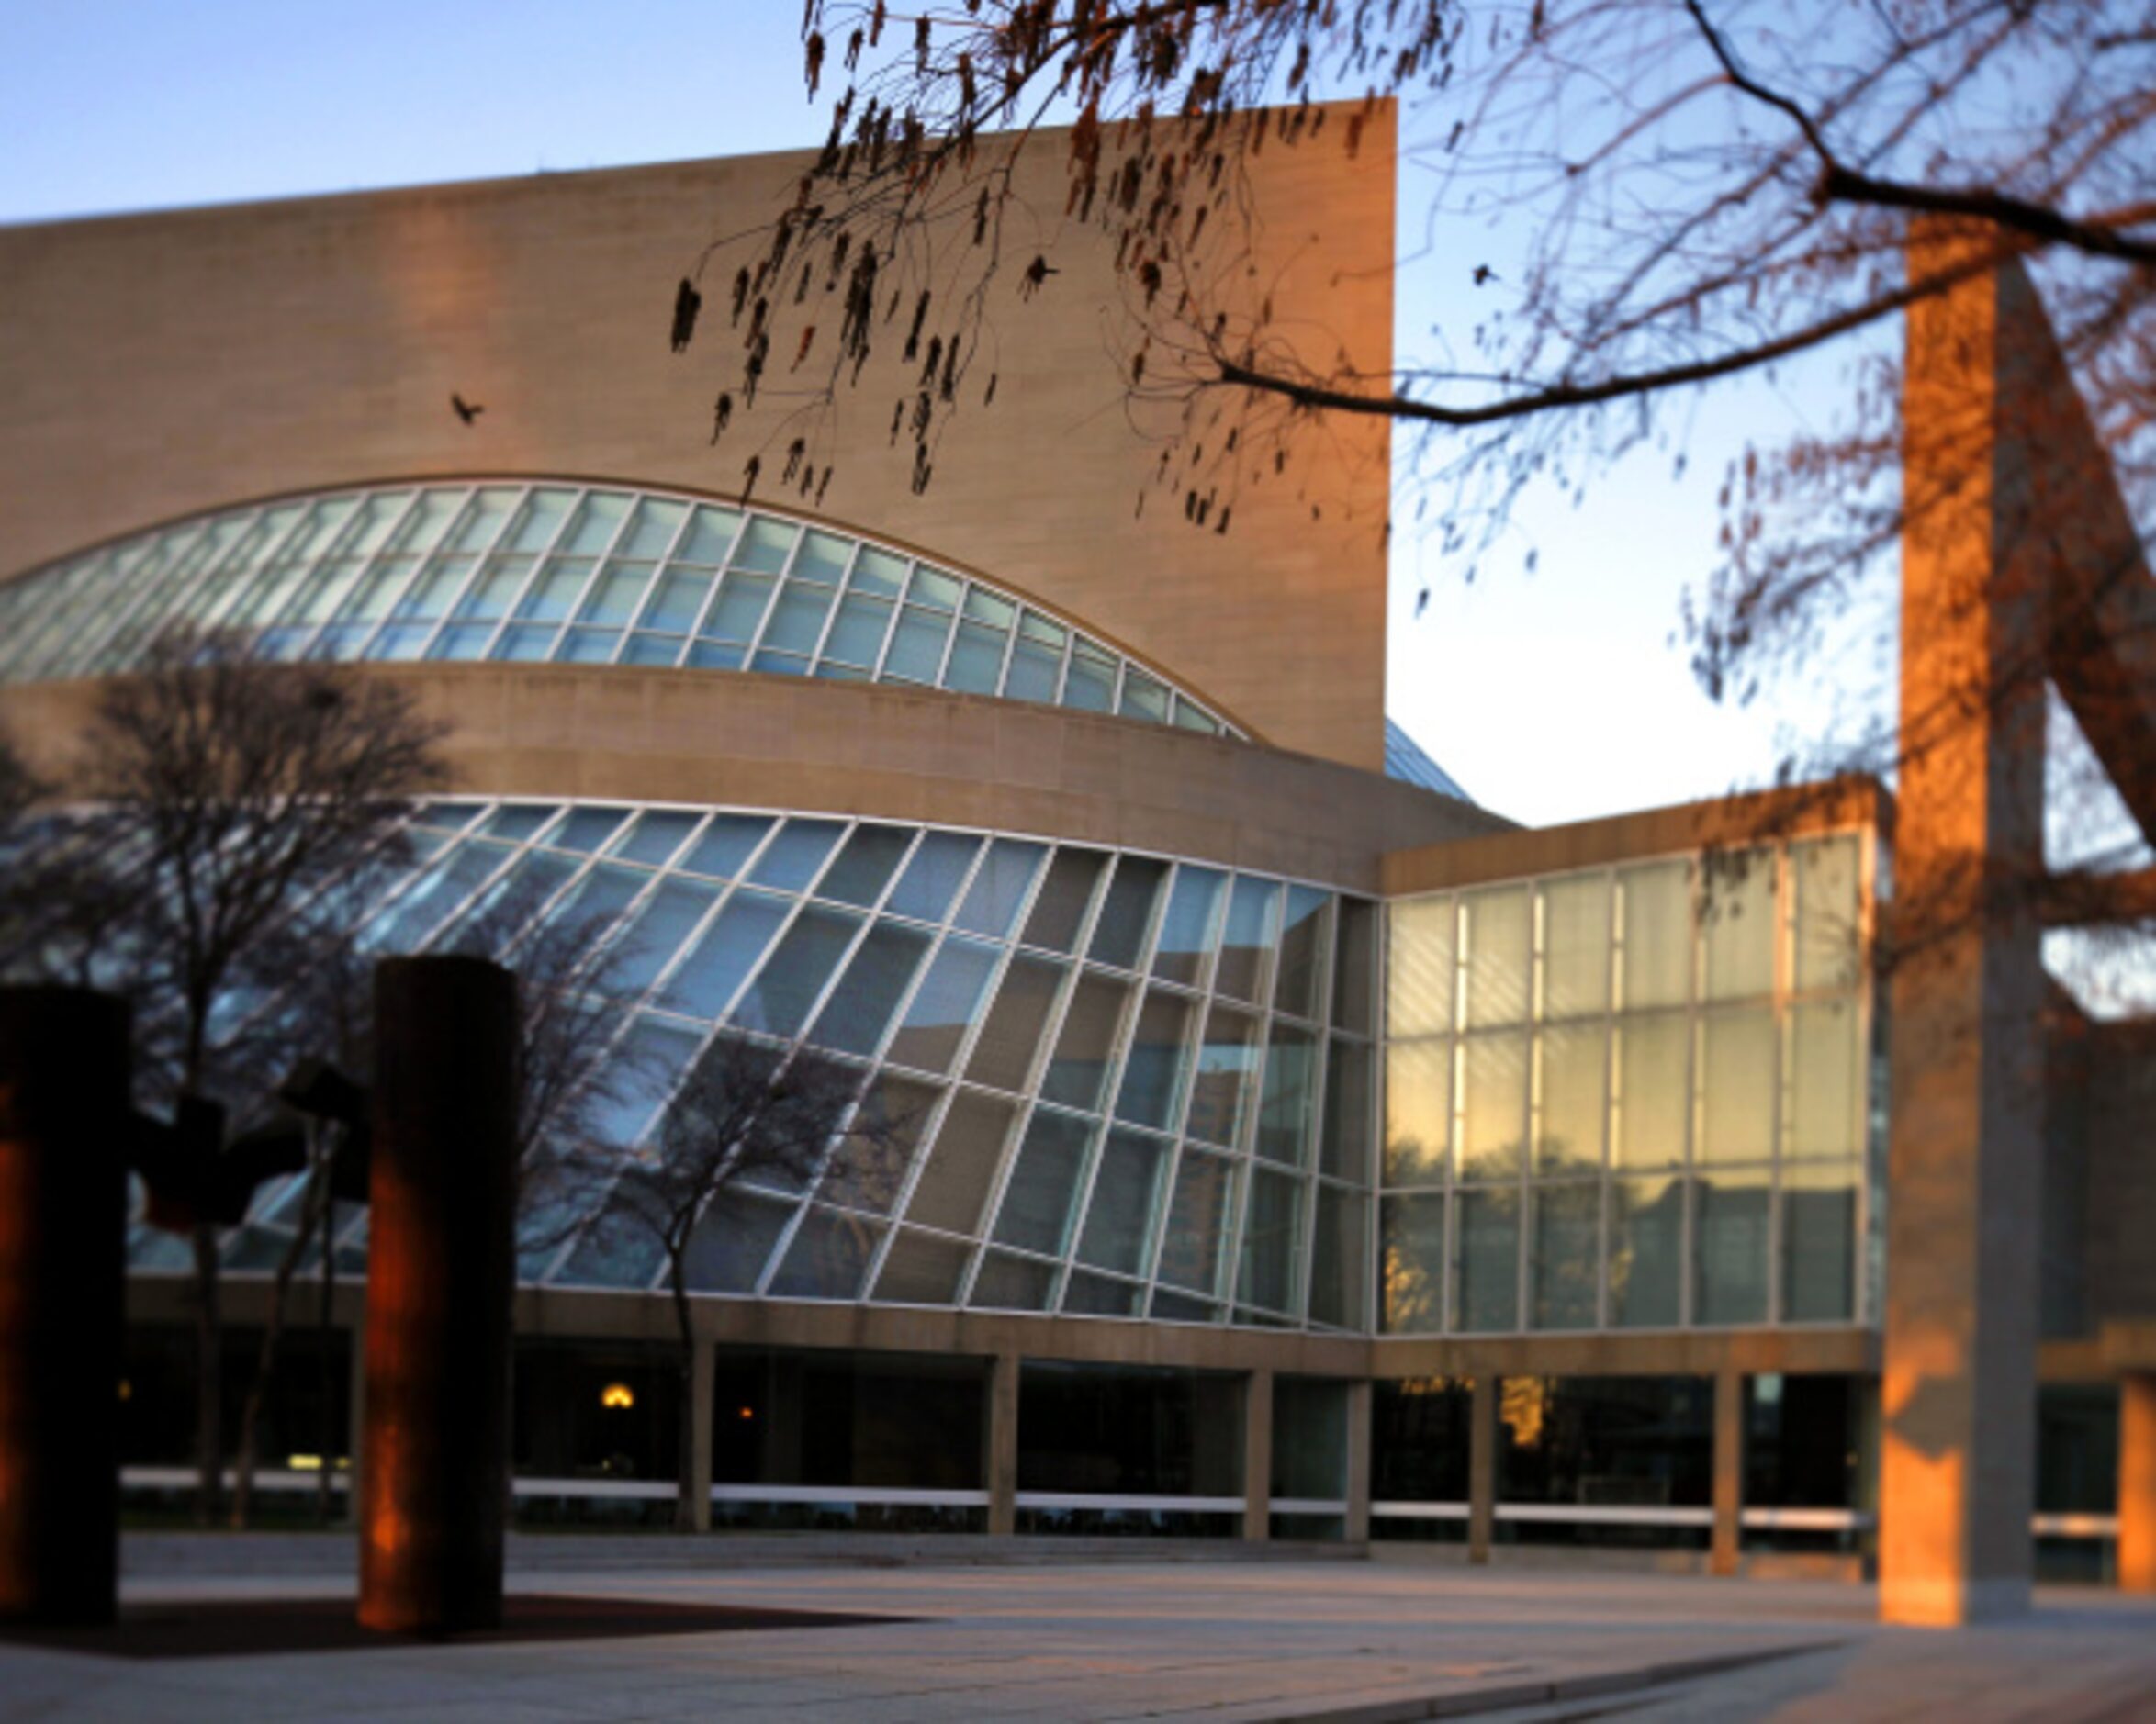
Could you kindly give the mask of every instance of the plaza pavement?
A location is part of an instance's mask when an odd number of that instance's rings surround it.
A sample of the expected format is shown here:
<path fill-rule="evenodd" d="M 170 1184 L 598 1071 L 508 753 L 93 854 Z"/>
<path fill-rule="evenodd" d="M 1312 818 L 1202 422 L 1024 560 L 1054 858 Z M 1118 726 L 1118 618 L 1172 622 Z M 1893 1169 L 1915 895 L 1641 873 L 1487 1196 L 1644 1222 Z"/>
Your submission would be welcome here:
<path fill-rule="evenodd" d="M 725 1540 L 697 1540 L 694 1555 L 634 1539 L 518 1539 L 512 1591 L 900 1617 L 895 1622 L 550 1643 L 403 1644 L 354 1651 L 150 1661 L 0 1644 L 0 1721 L 397 1719 L 551 1724 L 627 1719 L 941 1720 L 1021 1719 L 1355 1720 L 1467 1716 L 1522 1721 L 1615 1718 L 1674 1724 L 1724 1719 L 2156 1720 L 2156 1602 L 2083 1590 L 2044 1594 L 2037 1616 L 2009 1628 L 1945 1633 L 1876 1629 L 1869 1589 L 1847 1585 L 1332 1560 L 1045 1562 L 875 1566 L 848 1552 L 820 1561 L 803 1545 L 781 1567 L 746 1544 L 731 1567 Z M 303 1539 L 254 1547 L 210 1538 L 169 1539 L 129 1561 L 129 1601 L 350 1595 L 349 1540 Z"/>

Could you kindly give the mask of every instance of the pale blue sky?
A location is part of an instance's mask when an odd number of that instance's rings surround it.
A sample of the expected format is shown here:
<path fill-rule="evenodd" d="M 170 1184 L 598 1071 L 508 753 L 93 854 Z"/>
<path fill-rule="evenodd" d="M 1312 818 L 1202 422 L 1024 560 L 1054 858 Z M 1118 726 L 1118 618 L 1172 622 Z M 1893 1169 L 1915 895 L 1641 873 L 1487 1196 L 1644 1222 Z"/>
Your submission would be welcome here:
<path fill-rule="evenodd" d="M 825 126 L 802 95 L 793 0 L 529 0 L 513 7 L 385 1 L 13 0 L 0 7 L 0 219 L 9 221 L 792 147 L 819 140 Z M 1524 499 L 1518 540 L 1472 587 L 1406 532 L 1396 540 L 1389 700 L 1394 713 L 1478 800 L 1538 824 L 1709 795 L 1771 774 L 1776 717 L 1811 730 L 1843 719 L 1849 700 L 1825 685 L 1808 689 L 1801 709 L 1738 714 L 1715 708 L 1693 686 L 1675 633 L 1679 593 L 1710 567 L 1719 520 L 1712 497 L 1729 451 L 1793 410 L 1783 397 L 1753 386 L 1708 400 L 1690 440 L 1690 476 L 1673 480 L 1667 454 L 1644 454 L 1599 485 L 1579 509 L 1548 490 Z M 1404 271 L 1399 286 L 1401 347 L 1457 308 L 1459 269 L 1427 261 Z M 1520 566 L 1529 542 L 1540 550 L 1537 574 Z M 1420 621 L 1411 610 L 1422 586 L 1432 597 Z"/>

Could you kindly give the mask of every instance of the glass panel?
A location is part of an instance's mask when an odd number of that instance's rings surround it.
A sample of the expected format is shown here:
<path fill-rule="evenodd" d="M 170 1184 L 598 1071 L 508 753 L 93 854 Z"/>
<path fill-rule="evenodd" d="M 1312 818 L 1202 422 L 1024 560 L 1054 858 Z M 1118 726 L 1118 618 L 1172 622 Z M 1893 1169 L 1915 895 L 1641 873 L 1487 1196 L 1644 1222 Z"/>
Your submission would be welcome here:
<path fill-rule="evenodd" d="M 500 806 L 481 829 L 490 835 L 519 842 L 532 837 L 559 812 L 557 804 L 511 803 Z"/>
<path fill-rule="evenodd" d="M 769 818 L 725 814 L 714 815 L 709 828 L 679 867 L 690 871 L 719 879 L 735 878 L 774 823 Z"/>
<path fill-rule="evenodd" d="M 997 958 L 995 948 L 952 938 L 938 953 L 886 1056 L 896 1063 L 939 1073 L 949 1071 L 987 986 Z"/>
<path fill-rule="evenodd" d="M 958 605 L 963 585 L 956 577 L 923 565 L 916 565 L 906 597 L 908 603 L 939 610 L 951 610 Z"/>
<path fill-rule="evenodd" d="M 1026 924 L 1021 944 L 1065 954 L 1073 950 L 1106 858 L 1104 853 L 1064 846 L 1057 850 Z"/>
<path fill-rule="evenodd" d="M 971 1080 L 1016 1092 L 1024 1092 L 1036 1050 L 1068 967 L 1022 955 L 1012 957 L 970 1061 L 966 1074 Z"/>
<path fill-rule="evenodd" d="M 1131 666 L 1125 676 L 1118 709 L 1121 715 L 1153 722 L 1165 722 L 1168 716 L 1168 689 L 1156 679 Z"/>
<path fill-rule="evenodd" d="M 589 493 L 580 503 L 558 547 L 564 553 L 593 558 L 609 548 L 627 510 L 629 498 L 617 493 Z M 519 548 L 538 548 L 521 543 Z"/>
<path fill-rule="evenodd" d="M 683 643 L 680 637 L 639 633 L 630 636 L 621 662 L 637 666 L 676 666 L 679 660 Z"/>
<path fill-rule="evenodd" d="M 1752 849 L 1713 856 L 1705 868 L 1703 919 L 1706 948 L 1706 991 L 1709 998 L 1720 1000 L 1761 996 L 1773 991 L 1776 884 L 1773 851 Z"/>
<path fill-rule="evenodd" d="M 1505 1330 L 1518 1327 L 1518 1281 L 1521 1240 L 1520 1193 L 1516 1187 L 1462 1191 L 1457 1195 L 1459 1235 L 1454 1327 L 1462 1332 Z"/>
<path fill-rule="evenodd" d="M 1124 983 L 1091 971 L 1082 973 L 1072 993 L 1052 1058 L 1041 1083 L 1040 1095 L 1046 1100 L 1089 1111 L 1097 1110 L 1115 1050 L 1122 1013 L 1130 989 Z"/>
<path fill-rule="evenodd" d="M 1218 1293 L 1223 1253 L 1234 1192 L 1236 1163 L 1227 1158 L 1186 1148 L 1178 1166 L 1159 1259 L 1157 1280 L 1169 1286 L 1207 1295 Z"/>
<path fill-rule="evenodd" d="M 726 576 L 700 633 L 706 637 L 744 644 L 752 640 L 767 608 L 774 584 L 769 577 L 746 575 L 737 570 Z"/>
<path fill-rule="evenodd" d="M 940 674 L 945 646 L 952 623 L 949 615 L 920 610 L 909 605 L 902 612 L 887 650 L 881 675 L 933 686 Z"/>
<path fill-rule="evenodd" d="M 1214 983 L 1216 991 L 1252 1003 L 1260 1002 L 1274 943 L 1282 890 L 1278 883 L 1239 875 L 1230 895 L 1227 918 Z"/>
<path fill-rule="evenodd" d="M 959 625 L 943 683 L 954 691 L 982 695 L 995 695 L 1001 681 L 1003 662 L 1009 637 L 1007 631 L 992 629 L 968 621 Z"/>
<path fill-rule="evenodd" d="M 1601 1024 L 1556 1027 L 1537 1036 L 1540 1111 L 1534 1158 L 1535 1171 L 1545 1174 L 1600 1168 L 1606 1112 L 1607 1034 Z"/>
<path fill-rule="evenodd" d="M 568 629 L 553 655 L 556 661 L 582 664 L 604 664 L 612 662 L 622 638 L 619 630 L 579 628 Z"/>
<path fill-rule="evenodd" d="M 825 657 L 866 668 L 874 668 L 889 627 L 893 607 L 889 602 L 853 591 L 841 604 L 824 649 Z"/>
<path fill-rule="evenodd" d="M 659 1000 L 669 1009 L 711 1020 L 719 1016 L 784 919 L 786 901 L 759 892 L 736 891 L 661 991 Z"/>
<path fill-rule="evenodd" d="M 888 1252 L 872 1295 L 877 1303 L 926 1305 L 949 1305 L 955 1303 L 970 1255 L 970 1247 L 955 1242 L 903 1229 Z"/>
<path fill-rule="evenodd" d="M 1156 978 L 1196 986 L 1211 946 L 1224 877 L 1218 871 L 1185 864 L 1179 866 L 1151 968 Z"/>
<path fill-rule="evenodd" d="M 1610 1323 L 1617 1327 L 1670 1327 L 1679 1324 L 1682 1234 L 1682 1189 L 1679 1181 L 1668 1176 L 1611 1180 L 1609 1248 Z"/>
<path fill-rule="evenodd" d="M 1695 1282 L 1693 1321 L 1700 1324 L 1757 1323 L 1767 1318 L 1769 1175 L 1762 1170 L 1721 1170 L 1712 1179 L 1701 1178 L 1694 1181 Z"/>
<path fill-rule="evenodd" d="M 806 676 L 809 672 L 809 660 L 802 655 L 760 649 L 754 655 L 749 667 L 755 672 L 792 676 Z"/>
<path fill-rule="evenodd" d="M 1312 1323 L 1345 1328 L 1361 1328 L 1365 1322 L 1365 1277 L 1367 1199 L 1320 1183 L 1317 1190 L 1308 1315 Z"/>
<path fill-rule="evenodd" d="M 1692 912 L 1688 864 L 1674 862 L 1625 870 L 1620 876 L 1623 916 L 1623 1005 L 1625 1010 L 1684 1003 L 1689 997 L 1692 957 Z"/>
<path fill-rule="evenodd" d="M 1175 700 L 1173 722 L 1177 727 L 1208 735 L 1218 735 L 1222 728 L 1219 722 L 1183 696 L 1177 695 Z"/>
<path fill-rule="evenodd" d="M 610 563 L 585 596 L 577 614 L 579 621 L 615 625 L 626 624 L 634 610 L 652 572 L 649 565 Z"/>
<path fill-rule="evenodd" d="M 882 1229 L 860 1217 L 814 1207 L 805 1215 L 769 1290 L 772 1297 L 848 1301 L 859 1296 L 862 1278 Z"/>
<path fill-rule="evenodd" d="M 1090 961 L 1134 970 L 1142 955 L 1162 884 L 1167 873 L 1167 864 L 1146 857 L 1124 856 L 1117 859 L 1114 875 L 1087 953 Z"/>
<path fill-rule="evenodd" d="M 1432 1333 L 1442 1328 L 1445 1253 L 1446 1198 L 1441 1193 L 1386 1198 L 1380 1205 L 1382 1324 L 1387 1333 Z"/>
<path fill-rule="evenodd" d="M 1600 1276 L 1598 1248 L 1601 1231 L 1601 1185 L 1598 1182 L 1572 1182 L 1533 1187 L 1534 1231 L 1533 1244 L 1533 1327 L 1539 1329 L 1583 1329 L 1596 1327 Z"/>
<path fill-rule="evenodd" d="M 1132 1283 L 1116 1281 L 1075 1271 L 1069 1278 L 1061 1308 L 1067 1314 L 1126 1317 L 1138 1315 L 1143 1300 L 1143 1289 Z"/>
<path fill-rule="evenodd" d="M 1374 1051 L 1366 1045 L 1336 1037 L 1331 1040 L 1325 1090 L 1325 1121 L 1320 1147 L 1320 1170 L 1333 1177 L 1367 1184 L 1370 1175 L 1370 1144 Z"/>
<path fill-rule="evenodd" d="M 1012 654 L 1005 687 L 1005 698 L 1041 702 L 1054 702 L 1058 692 L 1068 633 L 1060 626 L 1030 610 L 1025 613 Z"/>
<path fill-rule="evenodd" d="M 747 527 L 736 546 L 732 561 L 735 567 L 767 574 L 781 572 L 801 532 L 796 525 L 759 515 L 750 517 Z"/>
<path fill-rule="evenodd" d="M 567 618 L 569 609 L 590 578 L 591 565 L 583 560 L 550 559 L 517 603 L 513 615 L 520 621 L 533 622 L 559 622 Z"/>
<path fill-rule="evenodd" d="M 931 922 L 942 920 L 973 861 L 982 841 L 971 835 L 933 831 L 925 834 L 886 905 L 889 912 Z"/>
<path fill-rule="evenodd" d="M 907 570 L 907 558 L 864 544 L 858 554 L 850 584 L 853 588 L 895 599 L 901 588 Z"/>
<path fill-rule="evenodd" d="M 1481 1180 L 1511 1178 L 1520 1172 L 1526 1125 L 1528 1040 L 1522 1032 L 1465 1037 L 1462 1043 L 1459 1178 Z"/>
<path fill-rule="evenodd" d="M 1611 957 L 1611 892 L 1608 879 L 1598 875 L 1554 882 L 1542 889 L 1544 957 L 1544 1016 L 1562 1018 L 1603 1013 L 1608 1007 Z"/>
<path fill-rule="evenodd" d="M 1794 985 L 1801 990 L 1854 988 L 1858 975 L 1860 924 L 1860 848 L 1856 834 L 1843 834 L 1826 840 L 1792 845 L 1797 922 Z"/>
<path fill-rule="evenodd" d="M 748 878 L 757 884 L 791 891 L 804 890 L 815 876 L 844 829 L 841 822 L 795 818 L 789 820 L 761 855 Z"/>
<path fill-rule="evenodd" d="M 591 1122 L 592 1134 L 602 1142 L 625 1147 L 636 1143 L 702 1046 L 702 1035 L 646 1017 L 637 1020 L 609 1057 L 610 1069 L 619 1077 L 612 1092 L 600 1099 Z"/>
<path fill-rule="evenodd" d="M 1682 1162 L 1690 1113 L 1689 1080 L 1690 1025 L 1682 1015 L 1623 1021 L 1617 1028 L 1617 1065 L 1620 1091 L 1612 1157 L 1614 1165 L 1638 1169 Z"/>
<path fill-rule="evenodd" d="M 621 826 L 628 812 L 625 809 L 578 807 L 571 810 L 559 826 L 548 834 L 545 841 L 550 847 L 579 854 L 591 854 L 601 848 Z"/>
<path fill-rule="evenodd" d="M 1046 849 L 1042 845 L 1010 839 L 995 839 L 954 920 L 956 928 L 1001 939 L 1007 936 Z"/>
<path fill-rule="evenodd" d="M 686 1279 L 692 1291 L 740 1294 L 753 1293 L 778 1238 L 792 1214 L 791 1207 L 739 1192 L 720 1192 L 699 1217 L 686 1254 Z"/>
<path fill-rule="evenodd" d="M 1783 1150 L 1784 1158 L 1844 1157 L 1857 1155 L 1861 1149 L 1862 1069 L 1858 1037 L 1858 1013 L 1855 1001 L 1844 1000 L 1801 1004 L 1791 1013 L 1791 1129 Z"/>
<path fill-rule="evenodd" d="M 675 554 L 677 561 L 708 566 L 722 565 L 740 522 L 739 514 L 734 510 L 699 505 Z"/>
<path fill-rule="evenodd" d="M 1296 1167 L 1308 1167 L 1314 1134 L 1317 1080 L 1318 1044 L 1311 1033 L 1277 1021 L 1272 1024 L 1255 1143 L 1256 1153 L 1263 1159 Z"/>
<path fill-rule="evenodd" d="M 787 581 L 767 624 L 760 644 L 762 648 L 807 655 L 813 653 L 819 641 L 835 596 L 832 588 L 804 583 L 796 578 Z"/>
<path fill-rule="evenodd" d="M 1061 703 L 1079 710 L 1106 712 L 1113 708 L 1118 665 L 1115 656 L 1083 638 L 1073 640 Z"/>
<path fill-rule="evenodd" d="M 659 885 L 610 954 L 604 986 L 613 992 L 641 991 L 658 975 L 717 896 L 714 889 L 688 881 L 668 880 Z"/>
<path fill-rule="evenodd" d="M 1308 887 L 1295 886 L 1288 888 L 1275 991 L 1275 1009 L 1300 1017 L 1314 1018 L 1319 1012 L 1329 939 L 1331 895 Z"/>
<path fill-rule="evenodd" d="M 660 579 L 640 621 L 645 628 L 685 634 L 695 626 L 713 584 L 711 576 L 671 571 Z"/>
<path fill-rule="evenodd" d="M 1702 1133 L 1693 1159 L 1702 1164 L 1763 1160 L 1771 1156 L 1777 1089 L 1775 1019 L 1770 1008 L 1710 1014 L 1703 1023 Z"/>
<path fill-rule="evenodd" d="M 1520 1023 L 1527 1017 L 1531 1000 L 1530 901 L 1525 889 L 1510 888 L 1467 894 L 1464 899 L 1468 959 L 1466 967 L 1466 1023 L 1473 1026 Z"/>
<path fill-rule="evenodd" d="M 922 930 L 882 922 L 874 926 L 858 950 L 839 985 L 821 1013 L 809 1039 L 825 1047 L 865 1056 L 874 1053 L 932 938 Z"/>
<path fill-rule="evenodd" d="M 1055 1271 L 1052 1266 L 992 1251 L 984 1255 L 969 1304 L 975 1308 L 1035 1311 L 1047 1309 Z"/>
<path fill-rule="evenodd" d="M 1118 1118 L 1131 1124 L 1172 1130 L 1178 1124 L 1193 1013 L 1191 1001 L 1154 990 L 1149 992 L 1137 1021 L 1115 1110 Z"/>
<path fill-rule="evenodd" d="M 636 501 L 634 516 L 615 547 L 619 555 L 649 561 L 663 555 L 673 542 L 688 506 L 670 500 L 646 498 Z"/>
<path fill-rule="evenodd" d="M 698 641 L 691 644 L 686 662 L 688 667 L 730 671 L 741 669 L 745 656 L 742 648 L 736 645 Z"/>
<path fill-rule="evenodd" d="M 1391 1043 L 1387 1051 L 1386 1125 L 1384 1182 L 1389 1186 L 1437 1185 L 1445 1182 L 1451 1136 L 1453 1045 L 1449 1040 Z"/>
<path fill-rule="evenodd" d="M 689 812 L 648 811 L 642 813 L 627 835 L 614 846 L 612 854 L 627 859 L 656 866 L 665 864 L 699 823 L 702 816 Z"/>
<path fill-rule="evenodd" d="M 1160 1139 L 1120 1128 L 1110 1130 L 1104 1147 L 1077 1255 L 1078 1260 L 1100 1269 L 1135 1275 L 1145 1273 L 1162 1187 L 1168 1162 L 1168 1146 Z"/>
<path fill-rule="evenodd" d="M 993 1235 L 997 1242 L 1050 1256 L 1061 1254 L 1074 1218 L 1072 1213 L 1092 1126 L 1085 1121 L 1041 1108 L 1035 1112 L 1022 1140 Z"/>
<path fill-rule="evenodd" d="M 1258 1023 L 1252 1015 L 1215 1002 L 1208 1013 L 1199 1049 L 1187 1128 L 1191 1136 L 1229 1149 L 1241 1147 L 1243 1128 L 1254 1102 L 1259 1061 Z"/>
<path fill-rule="evenodd" d="M 1851 1162 L 1839 1165 L 1783 1166 L 1780 1204 L 1782 1320 L 1790 1322 L 1847 1322 L 1854 1316 L 1855 1240 L 1859 1164 Z"/>
<path fill-rule="evenodd" d="M 825 1175 L 822 1195 L 833 1203 L 887 1215 L 893 1209 L 941 1095 L 935 1086 L 884 1072 L 871 1080 Z"/>
<path fill-rule="evenodd" d="M 977 1231 L 1016 1110 L 1008 1101 L 962 1090 L 955 1093 L 908 1207 L 907 1219 L 951 1232 L 971 1234 Z"/>
<path fill-rule="evenodd" d="M 1252 1170 L 1242 1240 L 1237 1301 L 1275 1312 L 1295 1312 L 1298 1305 L 1296 1287 L 1303 1181 L 1262 1167 Z"/>
<path fill-rule="evenodd" d="M 1338 901 L 1339 941 L 1336 952 L 1331 1020 L 1332 1027 L 1364 1035 L 1371 1033 L 1375 989 L 1376 933 L 1378 907 L 1367 901 L 1342 897 Z"/>
<path fill-rule="evenodd" d="M 1456 983 L 1455 947 L 1456 904 L 1452 898 L 1398 900 L 1389 905 L 1387 1031 L 1396 1037 L 1444 1032 L 1451 1028 Z"/>
<path fill-rule="evenodd" d="M 804 1025 L 817 998 L 862 924 L 859 915 L 811 905 L 797 917 L 736 1008 L 735 1018 L 741 1025 L 785 1038 L 795 1036 Z"/>
<path fill-rule="evenodd" d="M 864 824 L 855 828 L 820 884 L 818 896 L 865 908 L 873 906 L 905 854 L 914 835 L 911 829 L 893 826 Z"/>

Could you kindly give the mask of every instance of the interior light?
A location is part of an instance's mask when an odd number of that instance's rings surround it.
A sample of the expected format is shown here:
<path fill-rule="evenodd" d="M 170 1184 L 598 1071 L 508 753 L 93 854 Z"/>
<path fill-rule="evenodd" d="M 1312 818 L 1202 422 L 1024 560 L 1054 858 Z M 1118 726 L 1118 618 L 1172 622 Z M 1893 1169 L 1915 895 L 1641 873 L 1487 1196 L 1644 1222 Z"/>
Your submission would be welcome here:
<path fill-rule="evenodd" d="M 613 1383 L 602 1389 L 600 1399 L 603 1408 L 613 1410 L 625 1410 L 634 1407 L 635 1396 L 630 1387 L 626 1383 Z"/>
<path fill-rule="evenodd" d="M 299 1472 L 317 1472 L 322 1469 L 323 1462 L 320 1454 L 305 1453 L 295 1453 L 287 1456 L 286 1466 L 288 1470 Z"/>
<path fill-rule="evenodd" d="M 752 1420 L 755 1416 L 753 1406 L 744 1405 L 738 1410 L 738 1417 L 743 1420 Z"/>

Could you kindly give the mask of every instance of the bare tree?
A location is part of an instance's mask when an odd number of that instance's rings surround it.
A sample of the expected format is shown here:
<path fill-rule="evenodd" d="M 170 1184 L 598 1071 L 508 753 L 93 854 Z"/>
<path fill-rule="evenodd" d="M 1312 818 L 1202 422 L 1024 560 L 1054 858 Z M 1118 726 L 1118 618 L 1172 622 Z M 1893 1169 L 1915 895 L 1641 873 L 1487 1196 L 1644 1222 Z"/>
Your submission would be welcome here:
<path fill-rule="evenodd" d="M 324 917 L 346 901 L 320 888 L 394 850 L 410 798 L 444 782 L 434 728 L 396 688 L 334 665 L 267 662 L 239 638 L 173 633 L 156 644 L 141 674 L 107 684 L 82 741 L 78 768 L 66 788 L 88 807 L 67 833 L 73 867 L 46 877 L 29 949 L 39 965 L 76 968 L 134 999 L 140 1078 L 161 1097 L 241 1100 L 258 1091 L 258 1078 L 217 1035 L 217 1024 L 272 984 L 275 956 L 292 950 L 294 912 L 310 901 Z M 191 1215 L 197 1347 L 197 1521 L 214 1519 L 222 1471 L 218 1221 L 213 1213 Z"/>
<path fill-rule="evenodd" d="M 778 1192 L 825 1191 L 887 1207 L 920 1122 L 887 1114 L 870 1098 L 857 1108 L 864 1073 L 806 1047 L 789 1051 L 725 1032 L 698 1059 L 668 1104 L 651 1145 L 637 1157 L 597 1146 L 583 1149 L 561 1166 L 590 1192 L 590 1226 L 601 1238 L 639 1239 L 657 1247 L 664 1264 L 675 1322 L 680 1401 L 676 1529 L 692 1529 L 696 1506 L 689 1458 L 692 1448 L 695 1337 L 688 1283 L 691 1249 L 701 1226 L 724 1226 L 727 1194 L 747 1184 Z"/>

